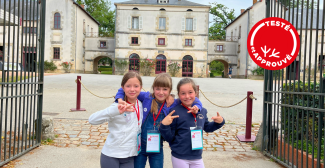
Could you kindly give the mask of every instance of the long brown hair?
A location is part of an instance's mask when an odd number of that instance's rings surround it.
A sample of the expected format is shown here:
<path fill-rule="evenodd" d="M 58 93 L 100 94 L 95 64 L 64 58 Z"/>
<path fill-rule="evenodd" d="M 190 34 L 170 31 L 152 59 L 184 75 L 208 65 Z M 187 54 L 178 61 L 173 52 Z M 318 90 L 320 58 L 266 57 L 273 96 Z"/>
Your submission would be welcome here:
<path fill-rule="evenodd" d="M 190 83 L 192 85 L 193 89 L 195 92 L 196 94 L 197 92 L 197 88 L 195 83 L 192 79 L 188 78 L 184 78 L 180 80 L 177 85 L 177 91 L 179 95 L 180 88 L 182 85 Z"/>
<path fill-rule="evenodd" d="M 154 91 L 154 87 L 166 87 L 170 89 L 170 93 L 172 89 L 172 79 L 170 75 L 166 73 L 161 73 L 157 75 L 154 81 L 152 86 L 152 90 Z M 156 101 L 154 100 L 153 99 L 151 106 L 151 112 L 155 114 L 159 113 L 158 112 L 158 105 Z M 155 98 L 154 92 L 153 94 L 152 92 L 152 97 Z"/>
<path fill-rule="evenodd" d="M 142 79 L 140 75 L 138 73 L 134 72 L 130 71 L 132 72 L 128 72 L 123 76 L 122 80 L 121 85 L 123 88 L 124 86 L 128 80 L 135 77 L 139 80 L 141 86 L 142 88 Z M 126 102 L 127 98 L 126 95 L 125 95 L 124 99 Z"/>

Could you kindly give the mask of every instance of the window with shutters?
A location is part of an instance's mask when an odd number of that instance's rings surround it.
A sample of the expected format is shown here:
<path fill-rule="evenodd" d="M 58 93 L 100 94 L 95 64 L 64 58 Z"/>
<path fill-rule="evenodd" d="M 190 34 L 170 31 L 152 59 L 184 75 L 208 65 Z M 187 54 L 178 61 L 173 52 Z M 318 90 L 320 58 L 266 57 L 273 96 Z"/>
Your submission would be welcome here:
<path fill-rule="evenodd" d="M 166 18 L 164 17 L 160 17 L 159 20 L 159 29 L 161 30 L 165 30 L 166 28 Z"/>
<path fill-rule="evenodd" d="M 241 26 L 239 26 L 239 32 L 238 39 L 242 38 L 241 37 Z"/>
<path fill-rule="evenodd" d="M 193 18 L 186 18 L 186 31 L 193 31 Z"/>
<path fill-rule="evenodd" d="M 132 29 L 139 29 L 139 17 L 132 17 Z"/>

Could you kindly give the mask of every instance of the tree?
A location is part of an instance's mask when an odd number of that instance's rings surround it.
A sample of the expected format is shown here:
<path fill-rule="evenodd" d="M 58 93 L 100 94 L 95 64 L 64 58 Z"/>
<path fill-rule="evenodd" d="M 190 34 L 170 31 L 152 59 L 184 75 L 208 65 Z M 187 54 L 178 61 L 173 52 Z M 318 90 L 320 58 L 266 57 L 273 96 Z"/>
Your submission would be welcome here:
<path fill-rule="evenodd" d="M 224 66 L 223 63 L 222 63 L 218 61 L 214 61 L 216 60 L 212 61 L 210 65 L 210 69 L 213 70 L 218 71 L 216 72 L 220 73 L 224 70 Z"/>
<path fill-rule="evenodd" d="M 209 29 L 209 39 L 212 40 L 222 40 L 226 38 L 226 36 L 225 27 L 230 23 L 236 18 L 234 13 L 234 9 L 229 10 L 229 8 L 222 4 L 219 4 L 215 2 L 213 3 L 211 3 L 210 14 L 214 15 L 213 16 L 214 23 L 213 24 Z"/>
<path fill-rule="evenodd" d="M 98 29 L 99 35 L 100 36 L 105 36 L 112 37 L 114 36 L 115 28 L 115 11 L 112 11 L 110 8 L 111 2 L 107 0 L 77 0 L 77 3 L 80 4 L 84 4 L 85 6 L 85 10 L 100 23 L 99 30 Z"/>

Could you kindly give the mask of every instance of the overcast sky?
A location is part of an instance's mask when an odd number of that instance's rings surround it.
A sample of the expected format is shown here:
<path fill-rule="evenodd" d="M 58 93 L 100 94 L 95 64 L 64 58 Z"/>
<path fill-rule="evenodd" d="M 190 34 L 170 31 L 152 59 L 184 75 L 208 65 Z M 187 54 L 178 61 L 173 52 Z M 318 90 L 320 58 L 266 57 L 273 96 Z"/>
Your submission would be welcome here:
<path fill-rule="evenodd" d="M 253 0 L 214 0 L 216 1 L 210 0 L 201 0 L 197 1 L 193 0 L 187 0 L 189 1 L 197 3 L 206 5 L 210 5 L 210 3 L 216 2 L 220 4 L 222 4 L 226 6 L 230 9 L 234 9 L 235 11 L 235 16 L 238 16 L 240 14 L 240 10 L 242 9 L 246 9 L 251 6 L 252 6 L 253 2 Z M 124 2 L 129 0 L 111 0 L 111 9 L 115 9 L 114 3 L 117 2 Z M 210 14 L 210 19 L 208 20 L 212 21 L 212 17 Z"/>

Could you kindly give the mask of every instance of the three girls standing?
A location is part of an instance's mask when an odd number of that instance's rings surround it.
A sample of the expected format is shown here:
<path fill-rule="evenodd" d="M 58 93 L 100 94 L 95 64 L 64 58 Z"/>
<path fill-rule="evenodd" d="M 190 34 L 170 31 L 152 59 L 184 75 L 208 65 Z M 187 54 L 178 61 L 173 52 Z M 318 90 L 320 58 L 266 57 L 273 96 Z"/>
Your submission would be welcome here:
<path fill-rule="evenodd" d="M 194 82 L 187 82 L 188 78 L 182 79 L 177 87 L 179 99 L 174 101 L 170 97 L 170 93 L 172 89 L 172 78 L 166 73 L 160 74 L 156 77 L 152 86 L 153 93 L 147 92 L 140 92 L 142 87 L 142 82 L 141 77 L 136 73 L 130 72 L 124 75 L 121 85 L 122 87 L 117 93 L 116 97 L 120 104 L 114 103 L 109 107 L 90 116 L 89 121 L 92 124 L 101 124 L 107 121 L 110 132 L 103 148 L 100 162 L 102 167 L 144 168 L 148 159 L 151 168 L 163 168 L 163 140 L 169 141 L 172 151 L 172 155 L 173 167 L 178 167 L 198 165 L 204 167 L 202 159 L 202 150 L 191 150 L 190 146 L 191 136 L 190 126 L 192 125 L 189 116 L 198 116 L 200 120 L 196 124 L 196 128 L 201 128 L 207 132 L 211 132 L 219 128 L 224 124 L 224 120 L 219 114 L 215 117 L 213 117 L 214 121 L 209 123 L 206 117 L 207 110 L 203 108 L 201 102 L 195 97 L 196 89 Z M 167 102 L 172 105 L 169 108 Z M 178 150 L 185 150 L 179 153 Z M 186 161 L 194 161 L 195 162 L 185 162 Z M 122 99 L 126 100 L 125 103 Z M 175 112 L 176 115 L 172 116 Z M 203 116 L 204 120 L 201 120 Z"/>

